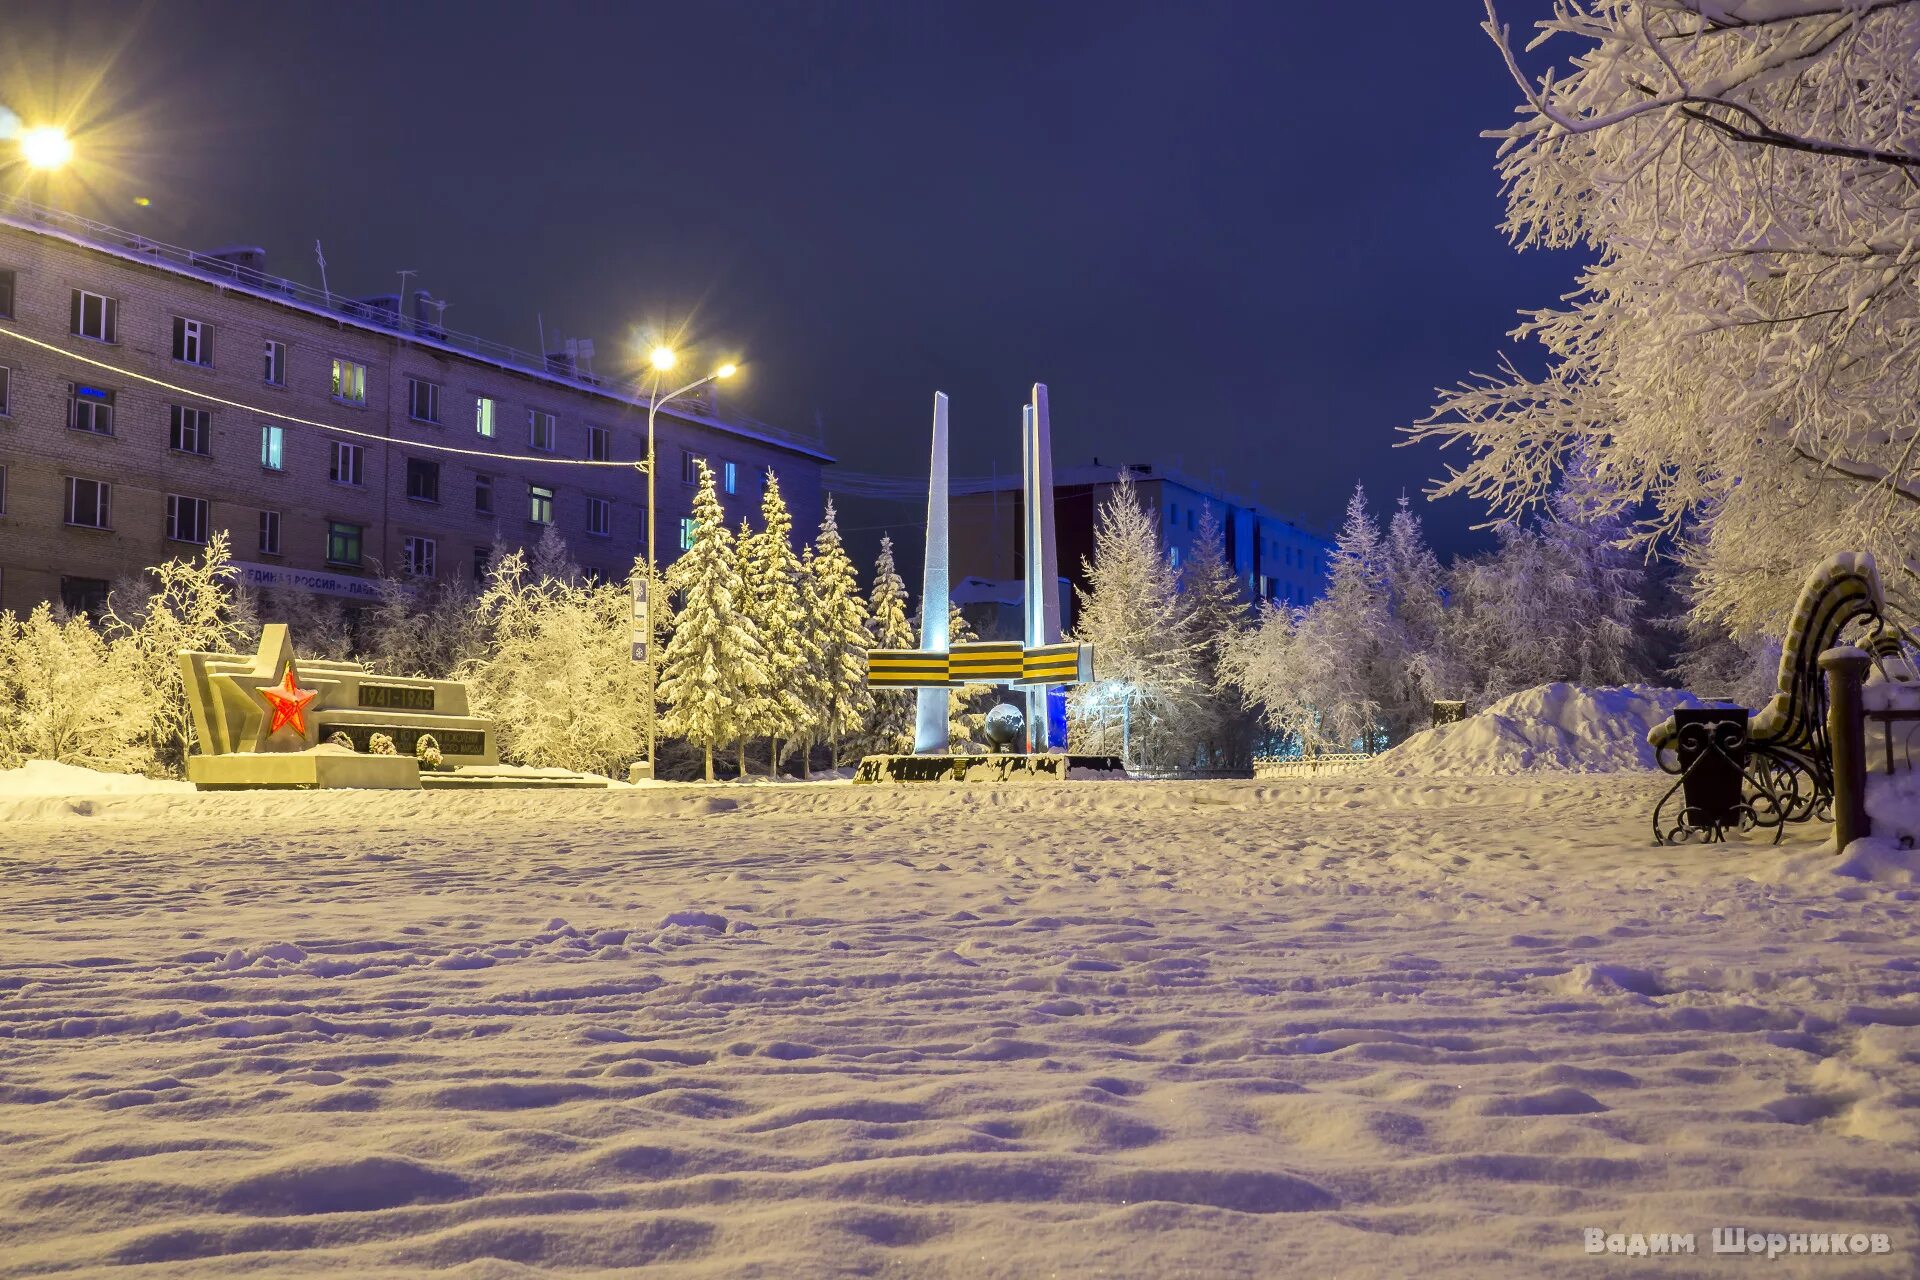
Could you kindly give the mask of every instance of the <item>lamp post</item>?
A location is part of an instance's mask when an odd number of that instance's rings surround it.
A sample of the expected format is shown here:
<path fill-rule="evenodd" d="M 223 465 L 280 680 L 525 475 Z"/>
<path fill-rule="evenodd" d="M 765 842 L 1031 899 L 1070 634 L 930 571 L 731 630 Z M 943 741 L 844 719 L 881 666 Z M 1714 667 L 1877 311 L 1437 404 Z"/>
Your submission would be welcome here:
<path fill-rule="evenodd" d="M 658 705 L 651 673 L 653 631 L 651 594 L 657 575 L 656 542 L 657 512 L 655 479 L 657 471 L 655 420 L 660 406 L 718 380 L 732 376 L 738 368 L 728 362 L 713 372 L 663 396 L 658 394 L 659 376 L 678 364 L 678 357 L 669 347 L 655 347 L 648 357 L 653 373 L 653 388 L 649 395 L 647 422 L 647 454 L 643 468 L 647 478 L 647 519 L 646 542 L 648 604 L 647 635 L 650 668 L 649 697 L 654 699 L 649 713 L 647 736 L 647 761 L 650 776 L 657 776 L 657 723 Z"/>

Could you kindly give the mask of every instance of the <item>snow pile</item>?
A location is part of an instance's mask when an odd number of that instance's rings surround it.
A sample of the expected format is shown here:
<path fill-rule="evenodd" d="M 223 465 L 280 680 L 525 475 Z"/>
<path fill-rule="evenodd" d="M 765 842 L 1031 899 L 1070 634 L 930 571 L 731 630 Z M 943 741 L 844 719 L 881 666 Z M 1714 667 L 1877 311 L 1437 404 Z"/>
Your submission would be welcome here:
<path fill-rule="evenodd" d="M 1557 682 L 1516 693 L 1463 720 L 1421 731 L 1380 756 L 1367 771 L 1388 776 L 1499 776 L 1540 770 L 1591 773 L 1656 768 L 1654 753 L 1646 740 L 1648 731 L 1679 708 L 1705 705 L 1687 691 L 1644 685 L 1589 687 Z"/>
<path fill-rule="evenodd" d="M 16 769 L 0 771 L 0 796 L 77 796 L 192 792 L 195 788 L 188 782 L 149 778 L 144 775 L 106 772 L 50 760 L 33 760 Z"/>

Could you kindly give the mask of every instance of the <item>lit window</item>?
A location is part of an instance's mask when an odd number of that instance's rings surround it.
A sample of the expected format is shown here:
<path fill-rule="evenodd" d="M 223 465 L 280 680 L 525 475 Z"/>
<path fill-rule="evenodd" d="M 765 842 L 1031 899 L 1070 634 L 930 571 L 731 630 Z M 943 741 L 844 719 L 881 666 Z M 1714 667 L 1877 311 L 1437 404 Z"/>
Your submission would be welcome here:
<path fill-rule="evenodd" d="M 726 461 L 722 465 L 724 492 L 729 495 L 737 493 L 737 465 L 731 461 Z"/>
<path fill-rule="evenodd" d="M 72 429 L 103 435 L 114 435 L 114 410 L 116 395 L 113 391 L 82 384 L 69 384 L 69 425 Z"/>
<path fill-rule="evenodd" d="M 588 449 L 588 458 L 597 461 L 608 461 L 611 457 L 610 432 L 605 428 L 591 425 L 587 427 Z"/>
<path fill-rule="evenodd" d="M 496 400 L 486 397 L 478 397 L 476 403 L 476 432 L 481 436 L 491 438 L 495 435 Z"/>
<path fill-rule="evenodd" d="M 492 514 L 494 510 L 493 494 L 494 490 L 493 476 L 485 474 L 476 474 L 475 479 L 474 504 L 476 512 L 483 514 Z"/>
<path fill-rule="evenodd" d="M 278 556 L 281 552 L 281 514 L 277 511 L 259 511 L 258 530 L 258 550 L 260 554 Z"/>
<path fill-rule="evenodd" d="M 117 299 L 83 290 L 74 290 L 71 295 L 70 332 L 74 335 L 108 343 L 117 343 Z"/>
<path fill-rule="evenodd" d="M 364 365 L 337 357 L 332 360 L 331 394 L 334 399 L 344 403 L 363 407 L 366 403 L 366 370 Z"/>
<path fill-rule="evenodd" d="M 410 535 L 403 540 L 403 572 L 406 576 L 430 578 L 436 575 L 437 545 L 435 539 Z"/>
<path fill-rule="evenodd" d="M 213 330 L 211 325 L 201 321 L 175 316 L 172 321 L 172 358 L 177 362 L 210 367 L 213 363 Z"/>
<path fill-rule="evenodd" d="M 103 530 L 111 527 L 111 487 L 105 482 L 69 477 L 66 483 L 66 524 Z"/>
<path fill-rule="evenodd" d="M 586 526 L 588 535 L 610 536 L 610 503 L 606 498 L 589 497 L 586 502 Z"/>
<path fill-rule="evenodd" d="M 406 495 L 411 499 L 438 504 L 440 487 L 440 464 L 436 461 L 409 457 L 406 461 Z"/>
<path fill-rule="evenodd" d="M 682 552 L 692 549 L 696 540 L 697 528 L 696 521 L 691 517 L 682 517 L 680 521 L 680 545 Z"/>
<path fill-rule="evenodd" d="M 169 448 L 179 452 L 206 455 L 210 454 L 210 416 L 208 411 L 173 404 L 170 408 Z"/>
<path fill-rule="evenodd" d="M 274 470 L 283 470 L 283 453 L 284 435 L 283 428 L 277 424 L 261 424 L 261 466 Z"/>
<path fill-rule="evenodd" d="M 1180 564 L 1180 549 L 1176 546 L 1170 546 L 1168 549 L 1168 558 L 1172 567 L 1178 568 Z"/>
<path fill-rule="evenodd" d="M 533 524 L 548 525 L 553 524 L 554 514 L 554 492 L 552 487 L 529 485 L 528 491 L 529 501 L 529 519 Z"/>
<path fill-rule="evenodd" d="M 169 494 L 166 500 L 166 537 L 170 540 L 204 545 L 207 540 L 208 512 L 208 500 Z"/>
<path fill-rule="evenodd" d="M 284 386 L 286 378 L 286 346 L 282 343 L 269 339 L 264 342 L 264 362 L 263 381 L 271 385 Z"/>
<path fill-rule="evenodd" d="M 413 420 L 436 424 L 440 421 L 439 408 L 439 384 L 421 379 L 409 378 L 409 415 Z"/>
<path fill-rule="evenodd" d="M 363 449 L 360 445 L 335 440 L 331 445 L 331 455 L 329 477 L 334 483 L 359 486 L 363 484 Z"/>
<path fill-rule="evenodd" d="M 326 559 L 329 563 L 347 566 L 357 566 L 361 563 L 363 530 L 361 525 L 333 520 L 328 527 Z"/>
<path fill-rule="evenodd" d="M 535 450 L 546 452 L 554 451 L 555 443 L 555 414 L 531 408 L 528 412 L 529 436 L 529 447 Z"/>

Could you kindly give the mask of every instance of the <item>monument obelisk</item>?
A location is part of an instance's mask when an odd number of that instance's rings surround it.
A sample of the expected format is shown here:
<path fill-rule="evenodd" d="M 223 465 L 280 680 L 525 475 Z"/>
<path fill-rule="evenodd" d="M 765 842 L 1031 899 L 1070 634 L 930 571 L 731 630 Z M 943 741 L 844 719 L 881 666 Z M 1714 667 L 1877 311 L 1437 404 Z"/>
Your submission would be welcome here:
<path fill-rule="evenodd" d="M 935 392 L 922 592 L 920 651 L 943 654 L 949 651 L 950 631 L 948 421 L 948 398 L 943 392 Z M 943 686 L 918 688 L 914 752 L 918 754 L 944 754 L 949 748 L 949 689 Z"/>
<path fill-rule="evenodd" d="M 1033 384 L 1031 403 L 1023 407 L 1023 446 L 1025 577 L 1025 645 L 1030 649 L 1059 643 L 1061 636 L 1053 482 L 1051 458 L 1048 392 L 1044 383 Z M 1027 750 L 1045 753 L 1051 745 L 1047 702 L 1048 686 L 1029 686 L 1026 692 Z"/>

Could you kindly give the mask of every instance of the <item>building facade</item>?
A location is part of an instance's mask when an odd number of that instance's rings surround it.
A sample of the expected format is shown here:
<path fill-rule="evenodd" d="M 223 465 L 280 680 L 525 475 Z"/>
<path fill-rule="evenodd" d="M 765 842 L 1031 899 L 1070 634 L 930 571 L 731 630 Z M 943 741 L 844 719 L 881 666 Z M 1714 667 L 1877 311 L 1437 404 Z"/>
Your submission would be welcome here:
<path fill-rule="evenodd" d="M 1127 466 L 1141 504 L 1156 512 L 1162 545 L 1176 568 L 1189 560 L 1197 540 L 1201 511 L 1209 507 L 1222 531 L 1226 559 L 1241 584 L 1244 599 L 1297 607 L 1313 602 L 1325 589 L 1332 542 L 1286 519 L 1196 481 L 1150 464 Z M 958 487 L 949 504 L 954 581 L 968 581 L 983 610 L 1023 574 L 1023 521 L 1021 485 L 1017 479 Z M 1092 557 L 1098 513 L 1118 483 L 1119 468 L 1097 464 L 1057 469 L 1055 475 L 1055 524 L 1063 591 L 1087 589 L 1084 565 Z"/>
<path fill-rule="evenodd" d="M 496 546 L 529 547 L 552 527 L 586 570 L 621 579 L 646 548 L 646 395 L 576 368 L 570 356 L 534 356 L 441 329 L 428 296 L 347 299 L 267 275 L 260 249 L 188 252 L 47 209 L 0 201 L 0 608 L 23 613 L 45 599 L 96 612 L 111 581 L 195 552 L 224 528 L 246 580 L 259 588 L 314 591 L 367 601 L 380 574 L 428 580 L 474 579 Z M 698 457 L 714 468 L 730 522 L 757 513 L 767 470 L 774 470 L 802 531 L 819 523 L 826 456 L 817 441 L 722 411 L 712 396 L 673 402 L 657 414 L 657 557 L 663 566 L 679 556 L 689 533 Z"/>

